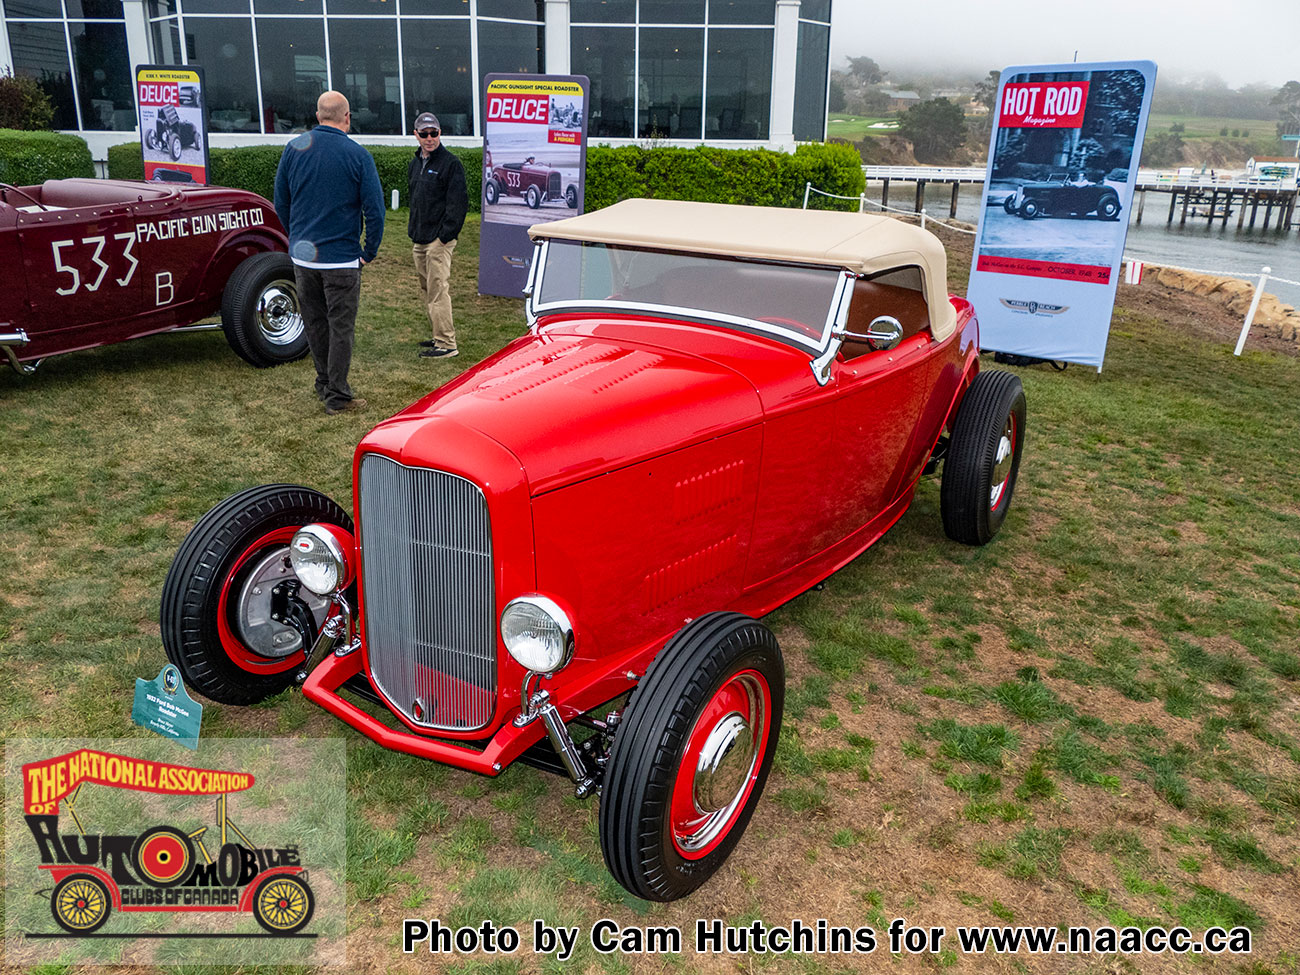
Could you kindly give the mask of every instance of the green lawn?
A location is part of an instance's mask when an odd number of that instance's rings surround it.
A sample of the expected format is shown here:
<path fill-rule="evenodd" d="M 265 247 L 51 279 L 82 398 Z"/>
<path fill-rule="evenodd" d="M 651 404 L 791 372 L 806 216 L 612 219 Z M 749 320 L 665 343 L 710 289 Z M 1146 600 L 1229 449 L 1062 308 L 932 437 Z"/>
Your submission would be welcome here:
<path fill-rule="evenodd" d="M 831 113 L 828 118 L 827 138 L 839 138 L 851 141 L 859 141 L 868 135 L 876 136 L 889 134 L 897 129 L 883 128 L 872 128 L 871 126 L 881 123 L 896 124 L 898 120 L 896 116 L 891 115 L 877 116 L 859 116 L 841 113 Z"/>
<path fill-rule="evenodd" d="M 1214 970 L 1283 975 L 1300 971 L 1295 895 L 1300 886 L 1300 634 L 1299 359 L 1203 342 L 1182 325 L 1125 309 L 1122 289 L 1105 371 L 1024 369 L 1029 437 L 1014 506 L 995 543 L 975 550 L 947 541 L 940 526 L 938 480 L 926 479 L 902 521 L 862 558 L 767 618 L 782 643 L 789 671 L 786 719 L 773 776 L 748 833 L 721 874 L 686 902 L 652 906 L 626 896 L 605 871 L 597 843 L 596 803 L 574 801 L 569 783 L 520 766 L 488 780 L 382 750 L 290 691 L 258 708 L 206 707 L 205 736 L 342 736 L 348 745 L 349 970 L 380 973 L 401 963 L 399 918 L 588 925 L 601 918 L 693 928 L 696 917 L 886 925 L 898 915 L 920 924 L 1249 924 L 1256 934 L 1252 957 L 1209 961 Z M 462 356 L 448 363 L 415 358 L 425 333 L 400 212 L 392 216 L 379 261 L 366 271 L 352 384 L 371 403 L 366 413 L 326 417 L 313 396 L 307 362 L 262 372 L 243 365 L 217 333 L 165 336 L 49 360 L 33 378 L 0 374 L 0 410 L 6 432 L 0 500 L 0 736 L 129 737 L 133 679 L 154 676 L 164 661 L 157 624 L 160 589 L 174 551 L 197 518 L 228 493 L 266 481 L 303 482 L 351 506 L 350 462 L 356 441 L 369 427 L 525 331 L 520 301 L 475 296 L 478 222 L 470 220 L 455 257 L 453 297 Z M 693 972 L 696 957 L 602 955 L 581 946 L 575 972 Z M 861 971 L 861 958 L 710 958 L 711 971 Z M 1202 971 L 1207 960 L 1171 956 L 1095 959 L 1049 970 Z M 558 971 L 553 959 L 523 955 L 434 962 L 434 971 Z M 952 288 L 962 288 L 970 245 L 952 237 Z M 934 963 L 962 970 L 985 962 L 943 954 Z"/>
<path fill-rule="evenodd" d="M 1210 117 L 1151 113 L 1148 123 L 1148 132 L 1169 131 L 1171 125 L 1178 123 L 1185 125 L 1181 134 L 1184 141 L 1223 138 L 1222 129 L 1228 128 L 1230 138 L 1232 130 L 1236 129 L 1249 134 L 1249 138 L 1256 140 L 1275 138 L 1277 119 L 1239 119 L 1227 117 Z"/>

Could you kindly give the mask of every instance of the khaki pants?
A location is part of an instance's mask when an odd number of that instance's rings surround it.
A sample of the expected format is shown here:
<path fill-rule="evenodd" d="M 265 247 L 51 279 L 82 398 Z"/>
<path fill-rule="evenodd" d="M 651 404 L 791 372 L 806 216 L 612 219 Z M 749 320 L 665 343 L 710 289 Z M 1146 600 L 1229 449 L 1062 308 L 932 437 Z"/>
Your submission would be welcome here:
<path fill-rule="evenodd" d="M 431 244 L 413 244 L 413 256 L 422 298 L 432 325 L 432 338 L 437 347 L 452 350 L 457 349 L 449 287 L 452 256 L 457 243 L 455 239 L 445 244 L 435 239 Z"/>

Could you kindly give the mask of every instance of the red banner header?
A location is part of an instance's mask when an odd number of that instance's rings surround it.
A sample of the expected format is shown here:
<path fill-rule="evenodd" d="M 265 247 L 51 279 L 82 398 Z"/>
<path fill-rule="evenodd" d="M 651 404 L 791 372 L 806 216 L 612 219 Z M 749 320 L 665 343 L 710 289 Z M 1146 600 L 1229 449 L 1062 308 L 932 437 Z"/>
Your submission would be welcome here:
<path fill-rule="evenodd" d="M 1001 95 L 999 128 L 1081 128 L 1086 108 L 1090 81 L 1070 81 L 1066 82 L 1038 82 L 1006 84 Z"/>
<path fill-rule="evenodd" d="M 246 790 L 254 784 L 254 777 L 247 773 L 197 769 L 83 749 L 44 761 L 22 766 L 25 812 L 29 814 L 58 814 L 59 802 L 84 782 L 89 782 L 153 793 L 187 795 L 215 795 Z"/>
<path fill-rule="evenodd" d="M 487 116 L 487 122 L 509 122 L 539 124 L 550 124 L 550 98 L 546 95 L 520 94 L 489 94 Z"/>
<path fill-rule="evenodd" d="M 1061 263 L 1046 261 L 981 255 L 977 261 L 976 270 L 1008 274 L 1024 275 L 1064 280 L 1070 280 L 1091 283 L 1106 284 L 1110 282 L 1111 267 Z"/>

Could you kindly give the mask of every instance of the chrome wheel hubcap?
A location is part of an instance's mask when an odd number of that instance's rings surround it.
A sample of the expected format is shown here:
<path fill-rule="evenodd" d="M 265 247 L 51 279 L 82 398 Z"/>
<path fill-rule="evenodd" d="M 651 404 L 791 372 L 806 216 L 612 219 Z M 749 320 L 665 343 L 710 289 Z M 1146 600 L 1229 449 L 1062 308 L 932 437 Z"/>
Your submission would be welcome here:
<path fill-rule="evenodd" d="M 297 340 L 303 332 L 303 322 L 299 311 L 295 284 L 284 279 L 271 283 L 259 296 L 257 308 L 258 324 L 264 338 L 275 345 L 287 345 Z"/>
<path fill-rule="evenodd" d="M 1009 416 L 998 444 L 991 478 L 990 507 L 996 508 L 1004 496 L 1011 471 L 1015 447 L 1015 433 L 1014 418 Z"/>

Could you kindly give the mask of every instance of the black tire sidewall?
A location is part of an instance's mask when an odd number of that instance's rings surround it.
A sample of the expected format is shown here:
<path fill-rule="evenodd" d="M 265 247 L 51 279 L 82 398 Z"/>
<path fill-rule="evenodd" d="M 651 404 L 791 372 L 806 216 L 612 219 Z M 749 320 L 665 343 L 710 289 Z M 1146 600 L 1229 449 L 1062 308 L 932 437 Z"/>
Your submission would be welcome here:
<path fill-rule="evenodd" d="M 306 329 L 291 344 L 279 345 L 268 341 L 257 321 L 257 308 L 259 297 L 276 280 L 295 282 L 292 260 L 281 252 L 267 252 L 246 257 L 229 276 L 222 300 L 222 327 L 233 350 L 243 359 L 258 368 L 267 368 L 295 361 L 309 352 Z"/>
<path fill-rule="evenodd" d="M 954 423 L 941 485 L 941 510 L 945 531 L 949 537 L 964 544 L 981 545 L 991 540 L 1004 522 L 1013 500 L 1026 436 L 1026 401 L 1021 382 L 1012 372 L 994 370 L 980 373 L 964 396 Z M 990 508 L 989 501 L 997 449 L 1007 417 L 1015 413 L 1016 443 L 1005 492 L 996 509 Z"/>
<path fill-rule="evenodd" d="M 499 191 L 496 186 L 494 181 L 489 181 L 485 187 L 485 200 L 490 205 L 495 205 L 499 196 Z"/>
<path fill-rule="evenodd" d="M 246 670 L 231 660 L 217 630 L 222 585 L 236 564 L 260 538 L 275 530 L 317 522 L 335 524 L 351 533 L 353 526 L 351 517 L 327 496 L 302 486 L 279 484 L 253 488 L 234 494 L 210 510 L 192 529 L 176 553 L 164 584 L 160 612 L 160 630 L 168 659 L 180 669 L 188 687 L 218 702 L 239 705 L 255 703 L 290 686 L 297 668 L 261 675 Z"/>
<path fill-rule="evenodd" d="M 1036 217 L 1040 211 L 1037 203 L 1031 200 L 1026 200 L 1021 206 L 1019 210 L 1019 215 L 1025 219 L 1032 219 Z"/>
<path fill-rule="evenodd" d="M 760 799 L 770 772 L 780 733 L 784 700 L 784 663 L 775 638 L 763 624 L 737 613 L 714 613 L 701 617 L 674 637 L 653 662 L 629 704 L 608 763 L 600 811 L 601 844 L 607 865 L 617 880 L 632 893 L 647 900 L 668 901 L 685 896 L 703 884 L 721 867 L 742 837 Z M 672 839 L 671 797 L 684 753 L 701 710 L 727 681 L 743 670 L 757 671 L 768 685 L 770 704 L 768 736 L 749 795 L 716 848 L 695 860 L 682 856 Z"/>

